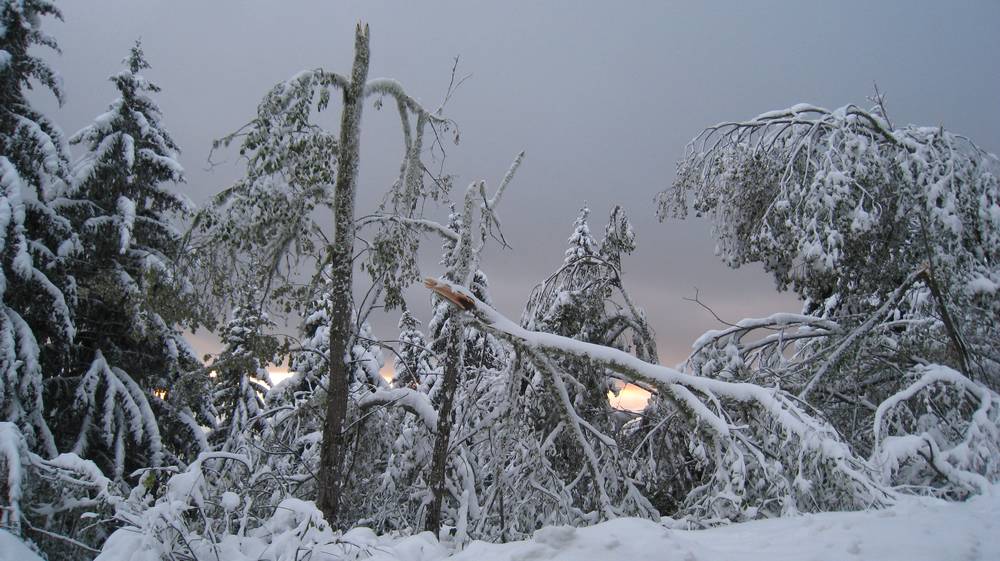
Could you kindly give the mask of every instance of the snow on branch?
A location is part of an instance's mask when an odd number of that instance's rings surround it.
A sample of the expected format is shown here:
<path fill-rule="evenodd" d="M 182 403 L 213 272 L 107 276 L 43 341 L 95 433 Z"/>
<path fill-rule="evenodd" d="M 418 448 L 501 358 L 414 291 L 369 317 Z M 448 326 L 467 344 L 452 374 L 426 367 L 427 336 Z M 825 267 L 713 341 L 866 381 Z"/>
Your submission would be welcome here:
<path fill-rule="evenodd" d="M 944 365 L 922 365 L 914 368 L 911 373 L 919 378 L 881 403 L 875 413 L 873 429 L 876 443 L 871 462 L 880 468 L 884 481 L 920 489 L 931 489 L 954 498 L 964 498 L 969 493 L 985 493 L 1000 476 L 1000 395 Z"/>
<path fill-rule="evenodd" d="M 24 465 L 29 454 L 24 437 L 13 423 L 5 422 L 0 422 L 0 465 L 6 472 L 6 476 L 3 481 L 3 488 L 4 492 L 2 510 L 0 514 L 0 527 L 12 528 L 15 533 L 19 532 L 22 515 L 21 505 L 22 489 L 22 481 L 24 477 Z"/>
<path fill-rule="evenodd" d="M 84 454 L 88 450 L 91 432 L 95 432 L 106 446 L 114 446 L 116 450 L 123 451 L 126 438 L 143 447 L 147 455 L 147 461 L 154 467 L 161 466 L 163 459 L 163 448 L 157 420 L 141 387 L 125 372 L 119 368 L 110 366 L 101 352 L 97 351 L 89 369 L 82 377 L 76 389 L 73 406 L 84 411 L 84 415 L 73 451 L 77 454 Z M 114 459 L 114 472 L 120 476 L 124 468 L 124 458 L 119 452 Z"/>
<path fill-rule="evenodd" d="M 436 234 L 447 240 L 458 242 L 459 235 L 438 222 L 432 220 L 419 218 L 411 218 L 402 216 L 386 214 L 374 214 L 359 218 L 357 225 L 359 228 L 373 224 L 381 224 L 389 222 L 395 222 L 419 230 L 423 230 L 427 232 Z"/>
<path fill-rule="evenodd" d="M 446 124 L 453 123 L 448 119 L 443 118 L 427 111 L 415 100 L 406 93 L 401 83 L 394 79 L 386 78 L 377 78 L 367 82 L 364 87 L 364 98 L 379 95 L 389 96 L 395 99 L 413 113 L 426 118 L 432 122 Z"/>
<path fill-rule="evenodd" d="M 432 433 L 437 431 L 438 415 L 427 394 L 405 387 L 396 388 L 380 388 L 363 396 L 358 403 L 359 409 L 363 411 L 376 406 L 392 405 L 400 407 L 412 413 L 420 419 L 428 430 Z"/>
<path fill-rule="evenodd" d="M 856 457 L 832 426 L 806 412 L 793 396 L 784 391 L 745 383 L 735 383 L 689 375 L 670 368 L 644 362 L 625 352 L 556 335 L 524 329 L 478 299 L 467 290 L 448 281 L 428 279 L 428 287 L 467 310 L 484 328 L 534 357 L 558 356 L 584 359 L 620 374 L 623 378 L 655 387 L 662 398 L 670 400 L 688 414 L 696 431 L 707 431 L 706 437 L 713 445 L 707 467 L 716 471 L 705 485 L 717 490 L 712 493 L 702 486 L 700 498 L 708 502 L 715 501 L 719 493 L 726 493 L 739 503 L 750 498 L 755 491 L 752 481 L 744 481 L 754 469 L 770 486 L 763 497 L 755 497 L 762 504 L 777 500 L 782 509 L 821 508 L 824 501 L 841 501 L 838 506 L 855 508 L 892 502 L 895 493 L 875 479 L 873 472 L 864 460 Z M 818 489 L 815 485 L 827 485 L 828 489 Z"/>

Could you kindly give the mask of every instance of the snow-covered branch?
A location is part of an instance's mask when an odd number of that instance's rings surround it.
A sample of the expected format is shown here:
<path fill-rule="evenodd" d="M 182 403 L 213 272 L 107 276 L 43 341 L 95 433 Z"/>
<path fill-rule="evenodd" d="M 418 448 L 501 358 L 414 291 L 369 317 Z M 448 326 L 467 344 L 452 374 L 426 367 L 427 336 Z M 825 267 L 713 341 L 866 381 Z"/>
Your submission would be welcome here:
<path fill-rule="evenodd" d="M 720 446 L 713 464 L 720 470 L 738 460 L 742 465 L 762 449 L 766 452 L 755 461 L 768 477 L 779 477 L 785 480 L 777 492 L 791 496 L 796 494 L 809 495 L 810 486 L 795 483 L 812 473 L 847 494 L 847 502 L 855 507 L 892 501 L 893 493 L 876 480 L 865 461 L 857 458 L 829 424 L 808 414 L 792 396 L 783 391 L 745 383 L 735 383 L 689 375 L 667 367 L 644 362 L 622 351 L 551 334 L 524 329 L 478 299 L 464 288 L 446 281 L 427 279 L 428 287 L 452 301 L 469 302 L 468 312 L 482 327 L 530 354 L 582 359 L 616 372 L 628 379 L 652 385 L 693 417 L 693 426 L 710 429 L 710 437 Z M 748 434 L 745 427 L 729 421 L 739 409 L 749 407 L 752 411 L 742 418 L 742 422 L 760 426 Z M 781 443 L 770 437 L 750 445 L 750 440 L 765 436 L 758 431 L 773 431 L 781 437 Z M 829 471 L 824 477 L 812 471 Z M 812 494 L 814 502 L 821 499 Z"/>
<path fill-rule="evenodd" d="M 438 415 L 427 394 L 404 387 L 395 388 L 380 388 L 376 391 L 365 394 L 358 402 L 359 409 L 363 411 L 378 406 L 390 405 L 400 407 L 410 412 L 418 417 L 429 431 L 433 433 L 437 430 Z"/>

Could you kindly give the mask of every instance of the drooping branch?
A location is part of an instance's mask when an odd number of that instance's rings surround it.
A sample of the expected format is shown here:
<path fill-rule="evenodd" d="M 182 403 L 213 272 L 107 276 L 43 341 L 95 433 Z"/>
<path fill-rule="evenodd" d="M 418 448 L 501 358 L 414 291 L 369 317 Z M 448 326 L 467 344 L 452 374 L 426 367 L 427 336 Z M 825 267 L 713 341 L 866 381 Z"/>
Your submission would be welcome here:
<path fill-rule="evenodd" d="M 381 388 L 373 392 L 368 393 L 360 399 L 358 405 L 362 412 L 372 407 L 390 405 L 398 406 L 412 413 L 420 419 L 428 430 L 433 433 L 437 430 L 438 420 L 438 414 L 434 409 L 427 394 L 404 387 L 398 388 Z"/>
<path fill-rule="evenodd" d="M 896 306 L 914 283 L 920 278 L 926 274 L 926 269 L 922 268 L 908 275 L 905 281 L 890 294 L 882 306 L 876 311 L 861 325 L 846 336 L 833 352 L 829 355 L 804 388 L 799 394 L 799 399 L 805 401 L 823 378 L 837 363 L 843 354 L 847 350 L 860 338 L 872 330 L 879 322 L 883 320 L 888 312 Z"/>
<path fill-rule="evenodd" d="M 867 501 L 873 504 L 889 502 L 895 494 L 873 479 L 871 469 L 864 461 L 856 457 L 828 423 L 811 416 L 798 405 L 794 397 L 780 390 L 744 383 L 735 383 L 689 375 L 667 367 L 648 363 L 617 349 L 582 342 L 566 337 L 524 329 L 478 299 L 464 288 L 442 280 L 429 280 L 428 287 L 451 301 L 460 300 L 473 303 L 468 312 L 483 328 L 531 355 L 555 356 L 589 360 L 596 365 L 616 372 L 625 380 L 653 386 L 663 395 L 676 402 L 697 419 L 699 425 L 710 429 L 724 449 L 746 446 L 746 438 L 741 427 L 729 421 L 723 400 L 736 405 L 758 409 L 784 432 L 795 437 L 798 449 L 800 469 L 803 455 L 815 456 L 827 463 Z M 794 471 L 795 465 L 785 465 L 784 470 Z M 795 477 L 788 471 L 779 471 L 786 477 Z"/>

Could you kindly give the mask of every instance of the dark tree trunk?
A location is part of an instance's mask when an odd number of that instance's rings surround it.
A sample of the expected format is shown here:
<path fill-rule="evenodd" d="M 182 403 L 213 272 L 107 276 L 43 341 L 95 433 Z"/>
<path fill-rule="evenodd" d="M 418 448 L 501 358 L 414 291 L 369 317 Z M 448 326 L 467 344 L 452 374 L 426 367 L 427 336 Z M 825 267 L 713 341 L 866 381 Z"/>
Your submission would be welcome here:
<path fill-rule="evenodd" d="M 438 536 L 441 525 L 441 510 L 446 487 L 446 474 L 448 455 L 448 448 L 450 444 L 451 418 L 454 399 L 462 369 L 462 352 L 464 344 L 463 328 L 457 313 L 449 311 L 450 316 L 449 320 L 446 360 L 441 398 L 438 411 L 438 421 L 429 482 L 432 493 L 432 501 L 429 508 L 424 528 Z"/>
<path fill-rule="evenodd" d="M 454 398 L 463 370 L 463 353 L 465 345 L 465 333 L 459 313 L 454 309 L 450 309 L 448 318 L 446 352 L 443 384 L 438 412 L 438 423 L 428 484 L 432 492 L 432 498 L 424 528 L 438 536 L 441 526 L 441 510 L 446 489 L 448 455 L 452 424 L 451 420 Z M 472 236 L 472 191 L 471 186 L 466 195 L 459 240 L 454 250 L 456 261 L 448 276 L 458 284 L 468 285 L 473 253 Z"/>
<path fill-rule="evenodd" d="M 318 490 L 317 505 L 330 525 L 336 526 L 344 480 L 343 470 L 346 447 L 343 431 L 347 410 L 350 369 L 344 358 L 347 354 L 354 334 L 352 315 L 353 258 L 355 230 L 354 212 L 359 160 L 360 124 L 369 63 L 369 45 L 368 28 L 359 24 L 356 31 L 355 55 L 350 82 L 343 92 L 344 106 L 342 116 L 334 204 L 335 237 L 331 252 L 332 295 L 330 309 L 331 330 L 330 335 L 330 366 L 327 405 L 319 467 L 317 476 Z"/>

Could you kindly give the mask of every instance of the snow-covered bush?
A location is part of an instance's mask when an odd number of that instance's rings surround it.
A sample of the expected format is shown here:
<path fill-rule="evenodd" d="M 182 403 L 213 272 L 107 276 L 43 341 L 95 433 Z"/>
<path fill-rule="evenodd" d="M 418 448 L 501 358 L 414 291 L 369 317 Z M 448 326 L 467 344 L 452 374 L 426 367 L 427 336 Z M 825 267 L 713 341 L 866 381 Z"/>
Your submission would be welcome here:
<path fill-rule="evenodd" d="M 108 479 L 94 463 L 69 453 L 46 459 L 31 452 L 24 437 L 13 423 L 0 421 L 0 526 L 39 548 L 50 561 L 88 559 L 95 555 L 108 536 L 119 524 L 114 515 L 116 507 L 127 490 L 125 486 Z"/>
<path fill-rule="evenodd" d="M 992 482 L 1000 480 L 1000 395 L 947 367 L 939 365 L 916 366 L 906 375 L 911 382 L 902 390 L 880 404 L 875 414 L 874 427 L 875 448 L 871 460 L 881 471 L 886 482 L 921 493 L 931 493 L 954 499 L 965 499 L 969 494 L 987 492 Z"/>
<path fill-rule="evenodd" d="M 96 561 L 165 561 L 207 559 L 223 559 L 227 561 L 299 561 L 305 559 L 366 559 L 378 553 L 389 555 L 410 551 L 419 552 L 414 559 L 427 559 L 442 555 L 445 549 L 428 533 L 401 540 L 380 537 L 366 527 L 357 527 L 345 532 L 334 531 L 313 502 L 293 497 L 282 479 L 247 456 L 213 452 L 202 455 L 185 470 L 167 478 L 157 496 L 143 488 L 135 490 L 119 509 L 119 516 L 126 523 L 108 538 Z"/>
<path fill-rule="evenodd" d="M 118 506 L 116 516 L 125 524 L 108 539 L 99 558 L 145 560 L 176 559 L 199 559 L 217 555 L 227 559 L 235 558 L 228 554 L 232 536 L 243 536 L 259 527 L 286 493 L 281 480 L 246 456 L 221 452 L 207 452 L 202 454 L 183 471 L 170 475 L 170 471 L 148 471 L 141 476 L 141 483 Z"/>

